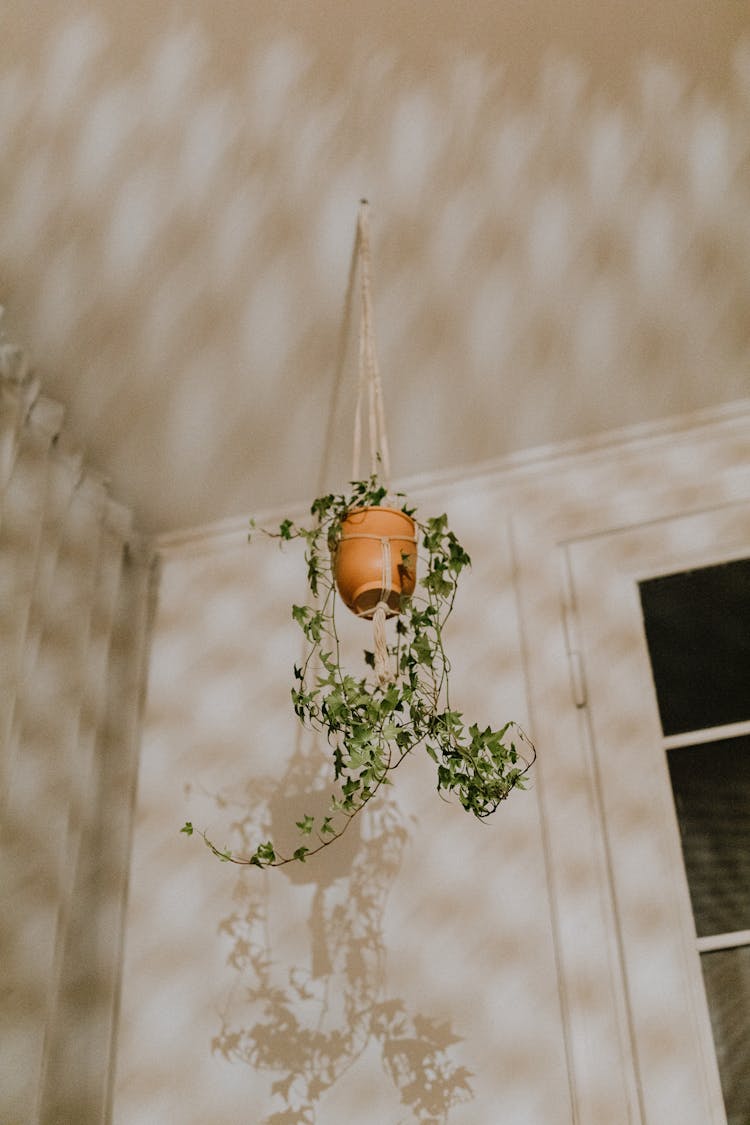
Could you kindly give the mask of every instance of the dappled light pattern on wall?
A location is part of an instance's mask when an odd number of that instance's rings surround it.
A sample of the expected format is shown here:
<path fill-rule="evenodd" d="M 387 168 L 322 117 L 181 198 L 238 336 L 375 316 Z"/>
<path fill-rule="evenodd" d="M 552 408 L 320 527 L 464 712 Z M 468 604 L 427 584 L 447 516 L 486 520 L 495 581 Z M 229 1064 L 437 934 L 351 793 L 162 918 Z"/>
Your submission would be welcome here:
<path fill-rule="evenodd" d="M 112 1062 L 112 1037 L 119 981 L 122 927 L 142 693 L 145 676 L 153 555 L 133 526 L 131 513 L 111 498 L 103 482 L 65 438 L 63 407 L 43 395 L 22 351 L 0 336 L 0 947 L 2 954 L 0 1020 L 0 1116 L 1 1122 L 104 1121 Z"/>
<path fill-rule="evenodd" d="M 567 1080 L 536 789 L 513 795 L 486 824 L 439 800 L 432 760 L 417 752 L 403 762 L 389 787 L 350 826 L 342 839 L 306 862 L 266 871 L 220 863 L 197 838 L 179 834 L 185 819 L 240 855 L 272 836 L 283 850 L 298 840 L 294 822 L 323 811 L 333 791 L 332 767 L 323 745 L 302 739 L 289 696 L 301 641 L 290 607 L 304 598 L 305 564 L 300 543 L 285 544 L 239 532 L 187 536 L 181 546 L 165 544 L 147 707 L 131 877 L 114 1111 L 115 1125 L 151 1125 L 155 1118 L 196 1125 L 205 1121 L 356 1125 L 469 1125 L 496 1120 L 499 1107 L 517 1125 L 567 1125 Z M 445 510 L 477 565 L 459 595 L 449 637 L 456 704 L 495 724 L 512 714 L 522 722 L 523 686 L 507 535 L 491 490 L 458 488 L 453 495 L 414 496 L 424 514 Z M 344 610 L 339 623 L 344 660 L 356 670 L 372 638 L 369 626 Z"/>
<path fill-rule="evenodd" d="M 231 50 L 213 21 L 143 18 L 138 51 L 104 5 L 71 14 L 61 8 L 40 31 L 32 53 L 0 71 L 0 296 L 88 445 L 150 529 L 186 527 L 299 497 L 315 472 L 330 407 L 336 348 L 358 199 L 372 199 L 376 314 L 394 466 L 403 475 L 490 458 L 502 453 L 732 400 L 748 390 L 750 49 L 739 42 L 721 90 L 701 87 L 690 73 L 650 53 L 633 65 L 630 83 L 613 91 L 572 59 L 553 55 L 533 69 L 523 94 L 487 54 L 432 54 L 420 69 L 407 49 L 373 50 L 366 37 L 351 41 L 348 60 L 331 70 L 324 50 L 303 32 L 233 27 Z M 348 440 L 333 450 L 330 483 L 347 476 Z M 354 401 L 342 399 L 337 424 L 349 434 Z"/>
<path fill-rule="evenodd" d="M 402 1000 L 387 995 L 383 917 L 388 893 L 400 866 L 408 831 L 396 804 L 386 798 L 365 814 L 362 830 L 355 820 L 344 844 L 306 862 L 286 868 L 279 877 L 290 879 L 310 903 L 306 921 L 307 955 L 301 964 L 278 959 L 269 938 L 268 883 L 243 871 L 235 883 L 233 912 L 219 922 L 219 931 L 229 943 L 227 961 L 239 977 L 227 1001 L 211 1048 L 230 1061 L 275 1075 L 270 1092 L 278 1107 L 263 1119 L 264 1125 L 310 1125 L 327 1120 L 315 1110 L 323 1094 L 355 1064 L 370 1043 L 377 1043 L 385 1073 L 395 1085 L 405 1112 L 404 1120 L 443 1125 L 453 1105 L 471 1100 L 470 1072 L 455 1061 L 453 1048 L 460 1041 L 449 1026 L 421 1012 L 410 1013 Z M 299 747 L 280 781 L 252 779 L 245 799 L 232 802 L 232 840 L 237 854 L 250 854 L 260 838 L 285 830 L 293 809 L 328 804 L 328 760 L 314 747 Z M 217 796 L 217 804 L 227 805 L 227 797 Z"/>

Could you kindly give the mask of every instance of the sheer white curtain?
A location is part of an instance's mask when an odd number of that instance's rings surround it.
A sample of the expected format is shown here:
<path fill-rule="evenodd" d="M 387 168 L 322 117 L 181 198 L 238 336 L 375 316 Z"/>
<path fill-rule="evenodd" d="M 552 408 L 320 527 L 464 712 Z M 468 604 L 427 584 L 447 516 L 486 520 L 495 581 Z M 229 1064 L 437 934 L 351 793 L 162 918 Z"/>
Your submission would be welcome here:
<path fill-rule="evenodd" d="M 0 345 L 0 899 L 0 978 L 0 1120 L 14 1123 L 106 1121 L 116 1007 L 127 866 L 154 566 L 149 546 L 133 530 L 130 513 L 110 498 L 103 482 L 85 468 L 81 455 L 64 447 L 63 409 L 42 395 L 19 350 Z"/>

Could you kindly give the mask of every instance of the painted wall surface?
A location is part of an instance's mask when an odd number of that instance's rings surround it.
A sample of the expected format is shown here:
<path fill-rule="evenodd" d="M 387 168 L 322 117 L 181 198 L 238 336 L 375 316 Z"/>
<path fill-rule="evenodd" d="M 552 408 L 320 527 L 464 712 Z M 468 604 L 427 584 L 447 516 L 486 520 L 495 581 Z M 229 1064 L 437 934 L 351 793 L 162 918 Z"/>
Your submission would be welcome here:
<path fill-rule="evenodd" d="M 619 679 L 623 640 L 597 590 L 608 570 L 577 591 L 565 575 L 568 550 L 628 528 L 662 529 L 678 569 L 680 515 L 721 511 L 749 495 L 750 403 L 591 443 L 587 450 L 561 450 L 411 492 L 423 515 L 446 510 L 475 563 L 463 583 L 448 635 L 456 707 L 481 722 L 527 721 L 540 750 L 531 790 L 514 796 L 483 826 L 437 797 L 429 758 L 407 759 L 386 799 L 379 799 L 339 845 L 295 871 L 258 872 L 219 864 L 198 841 L 178 835 L 185 818 L 242 852 L 328 800 L 330 781 L 319 747 L 299 734 L 289 700 L 292 665 L 302 654 L 289 606 L 304 599 L 302 552 L 262 538 L 249 547 L 239 524 L 163 538 L 163 573 L 151 668 L 131 879 L 114 1115 L 116 1125 L 169 1120 L 267 1125 L 438 1122 L 454 1125 L 509 1123 L 663 1125 L 663 1105 L 674 1106 L 680 1120 L 724 1122 L 707 1013 L 698 1014 L 708 1079 L 675 1082 L 698 1048 L 671 1008 L 650 1004 L 645 1022 L 630 981 L 651 971 L 659 950 L 684 941 L 683 922 L 654 913 L 649 895 L 628 899 L 622 874 L 641 887 L 644 818 L 653 821 L 654 794 L 646 788 L 635 812 L 623 784 L 602 785 L 602 775 L 615 776 L 634 723 L 647 709 L 648 667 L 627 681 Z M 605 690 L 592 702 L 575 676 L 577 599 L 584 591 L 595 606 L 601 644 Z M 367 626 L 346 615 L 341 622 L 347 655 L 354 663 L 369 640 Z M 611 714 L 610 694 L 617 693 L 621 720 L 595 733 L 589 716 Z M 663 900 L 685 879 L 677 848 L 667 871 Z M 670 808 L 671 794 L 657 763 L 660 808 Z M 688 915 L 686 957 L 692 958 Z"/>
<path fill-rule="evenodd" d="M 196 840 L 178 834 L 185 818 L 237 850 L 250 851 L 263 829 L 298 819 L 332 791 L 320 747 L 299 734 L 289 699 L 291 671 L 303 638 L 291 620 L 290 605 L 305 598 L 302 551 L 261 540 L 248 547 L 237 534 L 232 542 L 165 557 L 153 648 L 132 866 L 114 1119 L 118 1125 L 316 1122 L 324 1125 L 411 1122 L 563 1124 L 571 1118 L 537 789 L 515 795 L 484 825 L 437 797 L 433 762 L 419 754 L 400 766 L 393 789 L 364 814 L 339 844 L 302 867 L 266 872 L 221 864 Z M 455 706 L 484 724 L 525 718 L 524 684 L 507 528 L 496 491 L 486 486 L 426 496 L 420 506 L 424 516 L 448 508 L 454 527 L 476 562 L 464 583 L 448 636 Z M 356 666 L 370 629 L 351 617 L 342 621 L 348 654 Z"/>
<path fill-rule="evenodd" d="M 318 435 L 330 424 L 350 435 L 354 394 L 332 401 L 358 199 L 371 199 L 376 321 L 394 465 L 409 476 L 728 402 L 746 393 L 750 275 L 747 268 L 750 203 L 750 6 L 736 1 L 527 0 L 515 4 L 388 1 L 175 0 L 164 3 L 37 0 L 3 5 L 0 82 L 0 299 L 84 446 L 147 531 L 185 528 L 299 498 L 319 462 Z M 332 487 L 348 472 L 348 439 L 332 448 Z"/>

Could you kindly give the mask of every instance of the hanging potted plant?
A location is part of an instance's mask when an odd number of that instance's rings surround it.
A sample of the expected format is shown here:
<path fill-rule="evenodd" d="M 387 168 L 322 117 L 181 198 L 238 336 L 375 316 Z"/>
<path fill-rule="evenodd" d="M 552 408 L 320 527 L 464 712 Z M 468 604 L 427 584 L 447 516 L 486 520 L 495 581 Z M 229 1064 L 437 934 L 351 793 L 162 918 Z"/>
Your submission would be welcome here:
<path fill-rule="evenodd" d="M 305 637 L 305 655 L 293 671 L 292 701 L 296 715 L 306 728 L 324 735 L 331 750 L 334 777 L 338 790 L 324 816 L 315 817 L 303 811 L 297 824 L 300 846 L 285 854 L 270 839 L 260 843 L 250 856 L 236 856 L 200 832 L 209 849 L 221 860 L 264 868 L 305 861 L 341 837 L 351 822 L 377 794 L 408 755 L 421 748 L 436 764 L 438 793 L 456 797 L 465 810 L 482 820 L 490 816 L 514 789 L 523 789 L 536 751 L 515 721 L 496 729 L 468 723 L 451 705 L 449 685 L 450 665 L 444 647 L 444 628 L 454 606 L 459 577 L 471 560 L 442 515 L 421 521 L 402 493 L 391 493 L 381 383 L 375 353 L 370 285 L 367 205 L 363 200 L 357 228 L 362 300 L 361 307 L 359 391 L 355 415 L 353 477 L 359 477 L 362 406 L 367 393 L 371 468 L 369 477 L 353 480 L 348 494 L 319 496 L 311 505 L 312 524 L 306 527 L 285 519 L 272 534 L 283 542 L 298 539 L 304 542 L 309 598 L 305 604 L 292 606 L 292 615 Z M 356 616 L 372 622 L 372 648 L 365 648 L 363 671 L 354 674 L 344 667 L 336 614 L 339 597 Z M 188 821 L 181 830 L 191 836 L 194 826 Z M 396 621 L 389 639 L 386 621 Z"/>

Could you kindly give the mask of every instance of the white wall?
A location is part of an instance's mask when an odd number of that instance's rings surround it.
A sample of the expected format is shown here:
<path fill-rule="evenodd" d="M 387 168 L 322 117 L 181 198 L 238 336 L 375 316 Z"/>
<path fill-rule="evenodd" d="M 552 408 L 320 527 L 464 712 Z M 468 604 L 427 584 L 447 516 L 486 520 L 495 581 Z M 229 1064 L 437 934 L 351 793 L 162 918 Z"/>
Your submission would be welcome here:
<path fill-rule="evenodd" d="M 289 698 L 291 669 L 300 647 L 289 606 L 305 597 L 302 552 L 261 541 L 248 548 L 238 533 L 231 541 L 165 556 L 153 654 L 133 866 L 115 1119 L 118 1123 L 298 1120 L 270 1115 L 297 1104 L 310 1077 L 322 1083 L 316 1122 L 444 1120 L 466 1069 L 470 1098 L 450 1111 L 450 1122 L 491 1122 L 500 1103 L 511 1121 L 568 1121 L 568 1096 L 537 792 L 517 793 L 484 825 L 437 798 L 433 763 L 425 754 L 401 766 L 394 787 L 341 843 L 291 874 L 219 865 L 200 843 L 177 835 L 186 817 L 218 839 L 248 848 L 241 826 L 268 803 L 295 820 L 310 808 L 310 779 L 319 768 L 320 748 L 298 738 Z M 449 637 L 455 702 L 467 715 L 496 726 L 511 716 L 525 722 L 525 697 L 506 520 L 499 518 L 497 490 L 484 484 L 425 495 L 424 515 L 446 507 L 476 565 L 466 579 Z M 369 642 L 367 625 L 352 618 L 346 631 L 355 668 Z M 412 1081 L 424 1104 L 436 1099 L 430 1114 L 408 1109 Z M 405 1069 L 394 1079 L 383 1056 L 396 1051 Z M 432 1088 L 424 1054 L 440 1070 L 445 1087 Z M 273 964 L 261 973 L 255 942 L 266 947 Z M 330 1050 L 337 1079 L 329 1083 L 322 1061 Z M 298 1068 L 304 1074 L 280 1095 L 286 1081 Z M 286 1006 L 295 1028 L 281 1031 Z"/>
<path fill-rule="evenodd" d="M 629 1016 L 629 1002 L 593 758 L 571 693 L 559 558 L 561 544 L 615 524 L 637 524 L 701 502 L 702 491 L 728 479 L 747 495 L 748 404 L 734 409 L 534 458 L 411 490 L 423 515 L 445 509 L 475 562 L 463 586 L 449 640 L 457 702 L 467 715 L 497 724 L 512 716 L 529 725 L 540 755 L 531 792 L 515 794 L 485 826 L 439 801 L 427 756 L 404 763 L 393 790 L 362 818 L 361 831 L 290 875 L 220 865 L 197 840 L 178 835 L 185 818 L 245 852 L 259 839 L 251 825 L 312 811 L 310 795 L 323 785 L 319 749 L 298 736 L 288 694 L 300 642 L 288 608 L 304 596 L 304 566 L 299 552 L 260 540 L 249 547 L 238 524 L 163 540 L 163 572 L 152 660 L 132 869 L 114 1120 L 119 1125 L 153 1122 L 375 1122 L 444 1121 L 454 1125 L 656 1122 L 644 1114 Z M 345 629 L 355 664 L 365 627 L 352 619 Z"/>

